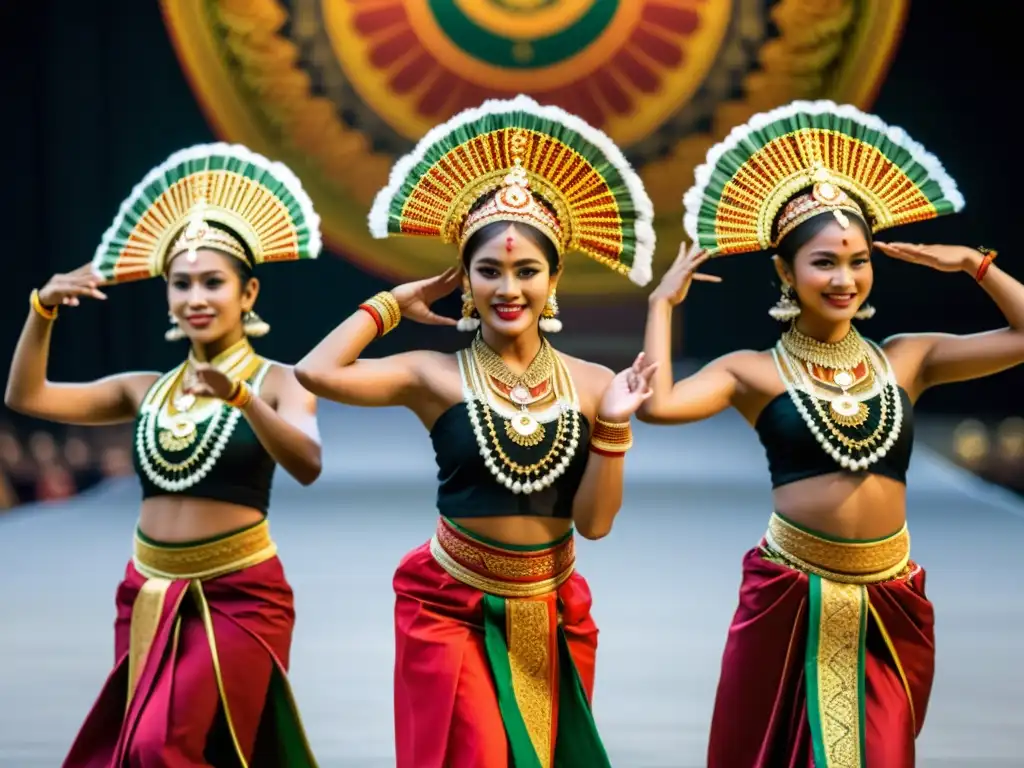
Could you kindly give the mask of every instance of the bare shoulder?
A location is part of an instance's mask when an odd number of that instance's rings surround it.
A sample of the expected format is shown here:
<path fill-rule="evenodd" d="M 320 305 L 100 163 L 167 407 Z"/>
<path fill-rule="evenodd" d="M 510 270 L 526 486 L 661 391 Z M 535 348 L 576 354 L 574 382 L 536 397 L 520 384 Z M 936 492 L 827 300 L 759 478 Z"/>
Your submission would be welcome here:
<path fill-rule="evenodd" d="M 146 395 L 153 386 L 164 374 L 156 371 L 134 371 L 115 375 L 107 379 L 119 382 L 123 392 L 122 396 L 127 398 L 137 409 L 142 403 Z"/>
<path fill-rule="evenodd" d="M 560 358 L 566 365 L 578 388 L 596 388 L 603 392 L 616 374 L 612 369 L 607 366 L 581 359 L 556 350 Z"/>

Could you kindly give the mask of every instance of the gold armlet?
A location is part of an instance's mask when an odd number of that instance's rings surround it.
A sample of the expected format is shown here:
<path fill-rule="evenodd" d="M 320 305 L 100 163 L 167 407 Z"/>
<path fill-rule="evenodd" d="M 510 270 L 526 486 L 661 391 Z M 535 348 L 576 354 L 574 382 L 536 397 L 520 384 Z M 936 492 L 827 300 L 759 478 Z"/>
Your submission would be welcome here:
<path fill-rule="evenodd" d="M 590 439 L 590 450 L 601 455 L 610 456 L 619 456 L 625 454 L 633 445 L 631 426 L 629 421 L 621 423 L 613 423 L 597 418 Z"/>
<path fill-rule="evenodd" d="M 362 303 L 358 308 L 369 313 L 377 326 L 378 338 L 388 334 L 398 326 L 401 319 L 401 311 L 398 303 L 392 293 L 384 291 L 379 293 Z"/>
<path fill-rule="evenodd" d="M 225 401 L 228 405 L 240 409 L 244 409 L 251 403 L 254 397 L 253 391 L 247 382 L 241 380 L 236 382 L 231 392 Z"/>
<path fill-rule="evenodd" d="M 43 305 L 39 297 L 39 293 L 38 289 L 34 289 L 30 295 L 30 304 L 33 310 L 44 319 L 52 321 L 57 319 L 59 306 L 49 307 Z"/>

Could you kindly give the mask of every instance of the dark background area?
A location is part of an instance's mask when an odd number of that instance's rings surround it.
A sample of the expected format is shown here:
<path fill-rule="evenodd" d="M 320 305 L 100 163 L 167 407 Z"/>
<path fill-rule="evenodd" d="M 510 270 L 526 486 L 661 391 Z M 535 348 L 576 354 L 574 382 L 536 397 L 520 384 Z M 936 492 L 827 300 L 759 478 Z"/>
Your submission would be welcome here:
<path fill-rule="evenodd" d="M 28 306 L 27 294 L 53 274 L 86 263 L 122 199 L 148 169 L 182 146 L 214 139 L 178 66 L 156 0 L 51 0 L 10 5 L 0 12 L 1 104 L 0 139 L 5 148 L 3 198 L 5 279 L 0 286 L 0 357 L 6 366 Z M 986 245 L 1001 250 L 999 265 L 1020 277 L 1024 271 L 1014 247 L 1020 217 L 1018 129 L 1012 119 L 1021 71 L 1011 60 L 1013 45 L 999 42 L 1013 33 L 994 3 L 967 4 L 950 0 L 916 0 L 911 6 L 903 41 L 871 111 L 902 127 L 941 159 L 967 198 L 963 214 L 880 235 L 884 238 Z M 162 281 L 154 280 L 110 290 L 110 300 L 62 313 L 50 372 L 53 379 L 84 380 L 127 369 L 166 369 L 181 359 L 183 348 L 162 341 L 166 323 Z M 274 330 L 260 345 L 261 353 L 290 362 L 300 357 L 365 297 L 386 285 L 327 252 L 319 262 L 261 269 L 264 289 L 257 308 Z M 890 260 L 876 255 L 875 319 L 863 325 L 864 332 L 878 339 L 893 333 L 932 330 L 965 333 L 1003 325 L 998 310 L 966 274 L 947 275 Z M 725 279 L 723 286 L 698 285 L 687 301 L 682 347 L 688 357 L 706 359 L 739 347 L 767 347 L 779 331 L 765 313 L 777 297 L 770 266 L 758 259 L 735 257 L 712 265 Z M 925 411 L 997 417 L 1018 413 L 1024 371 L 1017 370 L 981 381 L 928 392 L 920 405 Z M 453 348 L 465 340 L 453 332 L 407 327 L 372 348 L 375 355 L 418 344 Z M 636 309 L 616 307 L 616 312 L 643 312 L 639 290 Z M 680 178 L 680 194 L 693 181 Z M 445 309 L 457 312 L 456 296 Z"/>

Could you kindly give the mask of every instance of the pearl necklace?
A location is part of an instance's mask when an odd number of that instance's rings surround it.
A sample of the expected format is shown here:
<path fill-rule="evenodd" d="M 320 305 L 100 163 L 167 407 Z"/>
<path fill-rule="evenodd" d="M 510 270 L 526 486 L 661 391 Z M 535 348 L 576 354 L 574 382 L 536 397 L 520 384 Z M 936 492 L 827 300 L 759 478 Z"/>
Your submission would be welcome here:
<path fill-rule="evenodd" d="M 883 352 L 872 344 L 877 361 L 869 361 L 881 369 L 880 387 L 877 391 L 880 401 L 879 422 L 873 433 L 864 438 L 857 439 L 844 434 L 828 417 L 821 402 L 830 400 L 818 396 L 800 364 L 780 342 L 772 352 L 777 370 L 795 407 L 819 445 L 841 468 L 861 472 L 884 458 L 899 438 L 903 422 L 903 404 L 895 377 Z M 813 416 L 804 398 L 810 403 L 814 411 Z M 881 445 L 873 450 L 867 450 L 880 441 Z"/>
<path fill-rule="evenodd" d="M 553 379 L 558 401 L 545 415 L 553 415 L 557 423 L 555 436 L 551 449 L 538 461 L 530 465 L 522 465 L 512 460 L 501 447 L 491 416 L 491 403 L 483 377 L 487 374 L 480 368 L 471 349 L 460 351 L 458 358 L 468 416 L 484 463 L 496 481 L 515 493 L 529 494 L 547 488 L 567 470 L 579 446 L 580 420 L 578 397 L 570 375 L 557 354 L 551 353 L 555 363 Z"/>

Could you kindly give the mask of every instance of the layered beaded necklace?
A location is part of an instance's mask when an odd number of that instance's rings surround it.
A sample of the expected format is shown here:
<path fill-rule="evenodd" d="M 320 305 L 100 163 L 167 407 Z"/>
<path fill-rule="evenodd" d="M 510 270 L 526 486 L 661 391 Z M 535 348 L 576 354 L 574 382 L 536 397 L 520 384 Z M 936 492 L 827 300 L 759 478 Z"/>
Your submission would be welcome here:
<path fill-rule="evenodd" d="M 142 471 L 153 484 L 168 492 L 180 492 L 194 486 L 210 472 L 220 457 L 241 416 L 241 411 L 215 398 L 200 398 L 184 392 L 189 375 L 199 361 L 191 351 L 188 360 L 160 378 L 147 394 L 141 406 L 135 436 L 136 450 Z M 233 380 L 252 380 L 255 392 L 270 366 L 253 351 L 247 339 L 242 339 L 210 361 L 211 365 Z"/>
<path fill-rule="evenodd" d="M 895 377 L 883 352 L 875 345 L 864 340 L 854 328 L 838 343 L 824 343 L 803 334 L 793 326 L 783 334 L 772 353 L 776 367 L 790 397 L 811 433 L 826 452 L 844 469 L 863 470 L 885 457 L 899 437 L 903 421 L 903 405 Z M 878 421 L 872 429 L 866 426 L 871 416 L 871 401 L 877 399 Z"/>
<path fill-rule="evenodd" d="M 579 446 L 580 424 L 578 396 L 567 368 L 545 339 L 541 349 L 524 374 L 518 375 L 511 371 L 498 354 L 477 336 L 470 348 L 460 352 L 458 357 L 468 415 L 485 465 L 497 481 L 515 493 L 533 493 L 549 486 L 567 470 Z M 522 464 L 513 460 L 502 446 L 495 423 L 495 416 L 504 421 L 504 437 L 520 447 L 529 448 L 539 445 L 554 422 L 554 439 L 546 454 L 531 464 Z"/>

